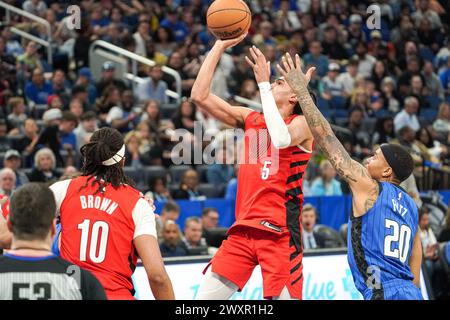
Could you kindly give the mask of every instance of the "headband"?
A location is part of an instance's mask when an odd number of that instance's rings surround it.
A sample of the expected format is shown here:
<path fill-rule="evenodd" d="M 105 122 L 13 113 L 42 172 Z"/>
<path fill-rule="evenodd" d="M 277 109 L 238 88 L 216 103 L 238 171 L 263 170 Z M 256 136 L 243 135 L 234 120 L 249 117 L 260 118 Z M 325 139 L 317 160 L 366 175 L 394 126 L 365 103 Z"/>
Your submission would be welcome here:
<path fill-rule="evenodd" d="M 398 152 L 388 144 L 382 144 L 380 147 L 382 153 L 383 153 L 384 157 L 389 165 L 392 169 L 396 177 L 402 181 L 403 181 L 408 178 L 411 174 L 405 164 L 398 160 Z"/>
<path fill-rule="evenodd" d="M 110 166 L 114 165 L 118 163 L 124 158 L 125 152 L 125 146 L 124 144 L 118 152 L 113 156 L 111 158 L 104 161 L 101 163 L 105 166 Z"/>

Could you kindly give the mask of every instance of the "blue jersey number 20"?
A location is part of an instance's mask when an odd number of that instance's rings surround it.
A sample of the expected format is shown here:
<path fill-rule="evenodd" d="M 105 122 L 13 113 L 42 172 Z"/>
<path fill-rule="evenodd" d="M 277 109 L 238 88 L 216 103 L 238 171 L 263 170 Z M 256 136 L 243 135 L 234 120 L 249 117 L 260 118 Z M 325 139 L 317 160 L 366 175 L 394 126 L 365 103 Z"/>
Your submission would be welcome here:
<path fill-rule="evenodd" d="M 390 257 L 399 259 L 403 263 L 405 263 L 408 256 L 410 244 L 411 234 L 411 229 L 406 225 L 402 225 L 399 229 L 399 224 L 393 220 L 385 219 L 385 227 L 393 232 L 391 234 L 386 236 L 384 243 L 384 255 Z M 393 246 L 392 243 L 398 243 L 398 248 L 392 249 Z"/>

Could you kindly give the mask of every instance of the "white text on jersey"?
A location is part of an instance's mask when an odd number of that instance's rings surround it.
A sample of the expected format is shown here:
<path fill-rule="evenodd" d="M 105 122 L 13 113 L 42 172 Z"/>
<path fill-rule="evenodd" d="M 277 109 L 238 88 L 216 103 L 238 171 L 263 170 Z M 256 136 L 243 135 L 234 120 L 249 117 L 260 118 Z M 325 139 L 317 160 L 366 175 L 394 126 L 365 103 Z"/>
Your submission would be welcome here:
<path fill-rule="evenodd" d="M 393 209 L 394 212 L 400 214 L 403 218 L 408 211 L 409 210 L 405 207 L 404 207 L 394 199 L 392 199 Z"/>
<path fill-rule="evenodd" d="M 87 196 L 80 196 L 80 200 L 82 209 L 89 209 L 94 208 L 105 212 L 111 215 L 115 210 L 118 206 L 118 204 L 110 199 L 98 196 L 89 195 Z"/>

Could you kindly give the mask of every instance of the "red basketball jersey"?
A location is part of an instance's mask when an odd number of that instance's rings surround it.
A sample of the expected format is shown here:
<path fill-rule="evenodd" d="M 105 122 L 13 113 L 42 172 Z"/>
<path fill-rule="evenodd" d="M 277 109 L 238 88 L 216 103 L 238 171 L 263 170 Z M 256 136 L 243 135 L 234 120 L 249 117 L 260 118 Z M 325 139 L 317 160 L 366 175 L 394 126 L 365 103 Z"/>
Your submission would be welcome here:
<path fill-rule="evenodd" d="M 283 149 L 276 149 L 271 142 L 263 114 L 256 112 L 251 112 L 245 120 L 245 135 L 244 148 L 239 168 L 236 207 L 236 221 L 230 230 L 233 230 L 236 226 L 243 225 L 278 233 L 277 228 L 283 232 L 288 231 L 295 235 L 300 236 L 301 229 L 300 222 L 300 215 L 303 202 L 302 183 L 305 171 L 311 156 L 311 152 L 297 146 L 290 147 Z M 297 115 L 293 115 L 284 121 L 288 125 Z"/>
<path fill-rule="evenodd" d="M 5 219 L 9 216 L 9 205 L 10 201 L 8 198 L 5 203 L 0 206 L 0 210 L 2 214 Z M 1 200 L 7 197 L 4 195 L 0 195 L 0 200 Z"/>
<path fill-rule="evenodd" d="M 88 185 L 80 190 L 81 187 L 86 185 L 88 177 L 83 176 L 71 180 L 60 208 L 61 228 L 61 244 L 60 249 L 61 257 L 93 273 L 103 285 L 107 294 L 108 298 L 131 296 L 129 292 L 133 293 L 133 286 L 131 278 L 137 262 L 137 257 L 133 243 L 135 228 L 132 212 L 137 202 L 143 196 L 140 192 L 130 186 L 124 185 L 117 189 L 107 185 L 103 193 L 95 193 L 99 185 L 91 186 L 92 179 Z"/>

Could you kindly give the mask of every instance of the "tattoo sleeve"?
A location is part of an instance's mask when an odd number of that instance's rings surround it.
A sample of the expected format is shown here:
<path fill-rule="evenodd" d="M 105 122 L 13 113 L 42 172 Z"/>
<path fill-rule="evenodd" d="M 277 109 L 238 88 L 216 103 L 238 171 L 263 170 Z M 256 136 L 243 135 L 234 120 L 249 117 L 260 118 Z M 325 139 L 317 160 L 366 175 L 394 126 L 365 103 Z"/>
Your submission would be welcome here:
<path fill-rule="evenodd" d="M 297 72 L 291 72 L 288 77 L 288 82 L 296 93 L 304 115 L 314 138 L 326 155 L 329 160 L 340 176 L 350 184 L 358 182 L 361 179 L 371 179 L 366 169 L 359 163 L 353 160 L 347 152 L 332 130 L 331 126 L 316 106 L 309 93 L 303 77 Z"/>

